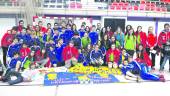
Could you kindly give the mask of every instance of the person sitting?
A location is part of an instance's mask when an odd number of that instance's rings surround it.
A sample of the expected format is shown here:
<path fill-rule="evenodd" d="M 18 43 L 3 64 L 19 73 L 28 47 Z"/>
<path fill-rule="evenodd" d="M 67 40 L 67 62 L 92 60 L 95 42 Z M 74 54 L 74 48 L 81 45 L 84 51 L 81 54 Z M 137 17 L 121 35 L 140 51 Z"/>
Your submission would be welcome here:
<path fill-rule="evenodd" d="M 112 44 L 111 47 L 112 48 L 108 50 L 106 54 L 106 61 L 108 65 L 109 68 L 117 68 L 119 59 L 119 55 L 120 53 L 118 49 L 116 48 L 115 44 Z"/>
<path fill-rule="evenodd" d="M 90 59 L 91 63 L 93 66 L 97 67 L 101 66 L 104 62 L 103 60 L 104 58 L 102 52 L 99 48 L 99 45 L 95 45 L 95 49 L 91 51 L 90 55 Z"/>

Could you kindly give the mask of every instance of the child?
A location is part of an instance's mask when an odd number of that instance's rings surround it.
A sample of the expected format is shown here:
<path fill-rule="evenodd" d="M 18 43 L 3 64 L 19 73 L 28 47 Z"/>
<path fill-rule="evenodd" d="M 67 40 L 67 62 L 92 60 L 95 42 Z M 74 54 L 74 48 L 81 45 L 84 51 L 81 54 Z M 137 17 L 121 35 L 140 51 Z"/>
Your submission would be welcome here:
<path fill-rule="evenodd" d="M 48 29 L 46 34 L 44 34 L 43 39 L 43 40 L 45 43 L 50 41 L 51 39 L 51 29 Z"/>
<path fill-rule="evenodd" d="M 56 29 L 54 29 L 54 33 L 52 37 L 54 42 L 55 42 L 56 45 L 59 38 L 60 38 L 59 31 Z"/>
<path fill-rule="evenodd" d="M 101 50 L 100 50 L 98 45 L 95 45 L 95 49 L 91 51 L 90 56 L 90 60 L 93 66 L 98 67 L 102 65 L 104 63 L 103 58 L 104 58 Z"/>
<path fill-rule="evenodd" d="M 81 38 L 81 42 L 82 46 L 83 49 L 87 48 L 88 45 L 91 44 L 91 41 L 89 37 L 88 38 L 88 33 L 86 33 L 88 32 L 84 33 L 84 37 Z"/>
<path fill-rule="evenodd" d="M 99 40 L 99 36 L 97 32 L 96 31 L 96 26 L 94 25 L 92 26 L 92 30 L 89 34 L 89 38 L 91 39 L 91 44 L 93 45 L 97 44 L 98 40 Z"/>
<path fill-rule="evenodd" d="M 80 38 L 84 37 L 85 31 L 85 26 L 83 25 L 80 26 L 82 27 L 78 30 L 80 37 Z"/>
<path fill-rule="evenodd" d="M 77 32 L 75 32 L 74 35 L 71 40 L 74 42 L 74 46 L 78 49 L 81 49 L 81 38 L 79 37 L 79 33 Z"/>
<path fill-rule="evenodd" d="M 64 33 L 66 37 L 67 38 L 65 43 L 68 44 L 69 44 L 69 42 L 74 35 L 74 31 L 72 30 L 71 29 L 71 25 L 69 24 L 68 23 L 67 28 Z"/>
<path fill-rule="evenodd" d="M 20 50 L 20 54 L 21 58 L 24 58 L 29 55 L 31 51 L 30 48 L 29 49 L 25 43 L 23 43 L 22 48 Z"/>
<path fill-rule="evenodd" d="M 67 44 L 63 43 L 63 39 L 59 39 L 56 45 L 55 51 L 56 53 L 56 57 L 58 61 L 58 66 L 64 66 L 64 62 L 62 56 L 63 49 L 67 46 L 65 45 Z"/>
<path fill-rule="evenodd" d="M 56 57 L 56 54 L 54 49 L 51 45 L 49 48 L 51 49 L 48 51 L 48 57 L 50 58 L 51 66 L 52 67 L 57 67 L 58 61 Z"/>
<path fill-rule="evenodd" d="M 70 41 L 69 45 L 64 48 L 62 54 L 63 58 L 65 62 L 65 67 L 68 68 L 72 66 L 72 63 L 73 65 L 77 63 L 77 61 L 79 54 L 78 50 L 75 46 L 74 48 L 74 42 L 72 41 Z"/>
<path fill-rule="evenodd" d="M 109 68 L 117 68 L 119 59 L 119 55 L 120 53 L 118 49 L 116 48 L 115 44 L 112 44 L 111 47 L 112 48 L 108 50 L 106 54 L 106 61 L 108 65 Z"/>
<path fill-rule="evenodd" d="M 125 49 L 122 49 L 122 50 L 119 57 L 119 62 L 118 63 L 119 65 L 123 63 L 123 61 L 128 59 L 129 55 L 127 54 Z"/>

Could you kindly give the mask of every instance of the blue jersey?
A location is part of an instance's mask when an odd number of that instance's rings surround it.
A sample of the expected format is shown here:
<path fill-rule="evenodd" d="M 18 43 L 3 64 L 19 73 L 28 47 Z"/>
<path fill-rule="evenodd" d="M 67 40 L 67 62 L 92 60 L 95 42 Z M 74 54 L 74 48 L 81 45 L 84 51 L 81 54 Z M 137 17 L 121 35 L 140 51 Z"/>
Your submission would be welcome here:
<path fill-rule="evenodd" d="M 7 52 L 7 56 L 12 58 L 14 55 L 14 53 L 18 53 L 22 46 L 20 43 L 15 44 L 14 45 L 12 44 L 10 45 Z"/>
<path fill-rule="evenodd" d="M 12 58 L 12 59 L 9 63 L 9 64 L 8 68 L 12 69 L 16 68 L 16 66 L 17 62 L 21 62 L 21 64 L 23 59 L 19 57 L 17 58 Z"/>
<path fill-rule="evenodd" d="M 98 40 L 99 40 L 98 37 L 98 33 L 96 32 L 91 32 L 89 33 L 89 37 L 91 40 L 91 44 L 93 45 L 97 44 Z"/>
<path fill-rule="evenodd" d="M 71 39 L 74 35 L 74 31 L 72 30 L 67 30 L 69 29 L 65 30 L 66 42 L 67 45 Z"/>
<path fill-rule="evenodd" d="M 91 61 L 95 60 L 102 59 L 104 58 L 101 50 L 99 49 L 96 53 L 95 50 L 92 50 L 90 54 L 90 59 Z"/>
<path fill-rule="evenodd" d="M 134 66 L 132 64 L 124 65 L 123 63 L 123 68 L 122 66 L 121 70 L 124 75 L 126 75 L 126 72 L 131 71 L 133 70 Z"/>
<path fill-rule="evenodd" d="M 79 35 L 81 38 L 84 37 L 85 31 L 86 30 L 80 29 L 78 30 L 79 34 Z"/>
<path fill-rule="evenodd" d="M 56 55 L 56 57 L 60 63 L 61 62 L 63 61 L 62 55 L 62 52 L 64 48 L 65 46 L 66 48 L 66 44 L 62 44 L 60 47 L 56 47 L 55 49 Z"/>

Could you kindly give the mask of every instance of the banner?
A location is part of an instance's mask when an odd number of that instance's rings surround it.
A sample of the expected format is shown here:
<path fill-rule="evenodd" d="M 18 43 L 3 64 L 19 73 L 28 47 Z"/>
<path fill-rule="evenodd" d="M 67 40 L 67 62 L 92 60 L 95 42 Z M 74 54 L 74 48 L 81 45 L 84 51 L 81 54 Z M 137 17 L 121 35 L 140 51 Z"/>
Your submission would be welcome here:
<path fill-rule="evenodd" d="M 74 84 L 95 84 L 104 83 L 108 83 L 119 82 L 119 80 L 112 74 L 108 74 L 108 76 L 104 77 L 102 77 L 98 74 L 87 74 L 89 75 L 75 73 L 67 72 L 51 72 L 53 73 L 49 73 L 45 75 L 44 84 L 46 86 L 54 86 L 59 85 Z"/>

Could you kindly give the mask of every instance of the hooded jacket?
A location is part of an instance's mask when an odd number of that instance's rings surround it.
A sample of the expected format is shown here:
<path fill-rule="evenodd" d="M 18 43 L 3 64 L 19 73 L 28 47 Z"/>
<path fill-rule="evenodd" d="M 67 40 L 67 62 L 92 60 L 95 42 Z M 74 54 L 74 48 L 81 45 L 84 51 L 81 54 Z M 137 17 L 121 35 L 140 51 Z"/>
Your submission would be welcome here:
<path fill-rule="evenodd" d="M 64 62 L 65 61 L 71 59 L 73 57 L 77 59 L 78 59 L 79 53 L 77 48 L 76 47 L 72 47 L 68 46 L 64 48 L 62 54 Z"/>

